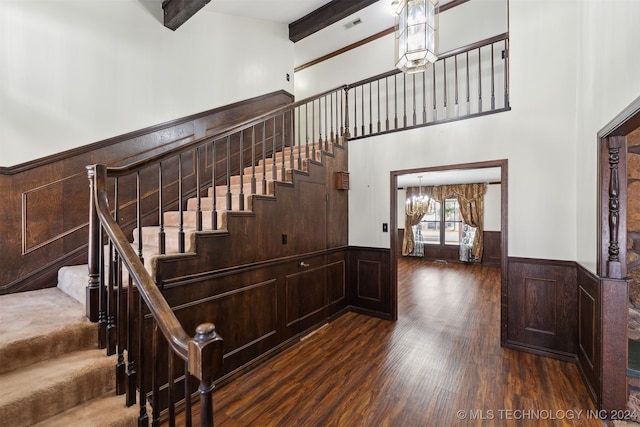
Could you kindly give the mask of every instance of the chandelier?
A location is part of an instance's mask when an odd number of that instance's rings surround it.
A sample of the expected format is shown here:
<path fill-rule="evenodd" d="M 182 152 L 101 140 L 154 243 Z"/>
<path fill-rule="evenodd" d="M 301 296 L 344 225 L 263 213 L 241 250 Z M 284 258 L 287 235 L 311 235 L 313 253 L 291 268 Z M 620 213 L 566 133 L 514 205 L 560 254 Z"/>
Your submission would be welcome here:
<path fill-rule="evenodd" d="M 414 216 L 418 215 L 423 216 L 426 214 L 433 214 L 435 211 L 435 204 L 433 199 L 427 195 L 422 195 L 422 189 L 421 182 L 422 176 L 418 176 L 419 182 L 419 194 L 406 199 L 406 203 L 405 210 L 407 215 Z"/>
<path fill-rule="evenodd" d="M 397 68 L 407 73 L 415 73 L 425 70 L 438 59 L 438 0 L 400 0 L 396 9 L 395 32 L 395 59 Z"/>

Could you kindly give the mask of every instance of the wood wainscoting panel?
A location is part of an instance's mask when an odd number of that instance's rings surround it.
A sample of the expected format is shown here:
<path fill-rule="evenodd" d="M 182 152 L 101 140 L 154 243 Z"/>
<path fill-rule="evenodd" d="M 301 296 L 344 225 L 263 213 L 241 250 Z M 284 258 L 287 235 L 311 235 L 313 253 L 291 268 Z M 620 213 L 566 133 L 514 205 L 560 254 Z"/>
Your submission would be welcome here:
<path fill-rule="evenodd" d="M 577 353 L 577 309 L 578 299 L 575 263 L 569 262 L 535 259 L 509 258 L 508 267 L 508 308 L 507 347 L 514 348 L 538 354 L 574 361 Z"/>
<path fill-rule="evenodd" d="M 390 287 L 390 260 L 391 254 L 389 249 L 354 247 L 349 247 L 349 256 L 348 269 L 349 273 L 348 288 L 348 300 L 353 310 L 383 318 L 391 318 L 392 308 L 392 299 Z"/>
<path fill-rule="evenodd" d="M 601 373 L 600 366 L 600 344 L 599 335 L 601 329 L 599 319 L 600 314 L 599 279 L 593 274 L 578 264 L 577 269 L 578 301 L 578 345 L 577 360 L 587 387 L 593 398 L 597 403 L 601 398 L 599 386 Z"/>
<path fill-rule="evenodd" d="M 483 234 L 484 247 L 483 250 L 483 256 L 481 261 L 483 265 L 500 266 L 501 264 L 501 244 L 502 240 L 501 231 L 484 231 Z"/>

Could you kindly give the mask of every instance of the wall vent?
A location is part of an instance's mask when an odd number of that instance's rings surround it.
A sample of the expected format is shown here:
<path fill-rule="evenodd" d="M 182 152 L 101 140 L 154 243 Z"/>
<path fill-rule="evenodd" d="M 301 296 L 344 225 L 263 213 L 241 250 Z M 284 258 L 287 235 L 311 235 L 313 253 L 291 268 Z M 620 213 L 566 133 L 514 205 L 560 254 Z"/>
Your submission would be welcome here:
<path fill-rule="evenodd" d="M 357 18 L 345 24 L 345 28 L 348 29 L 360 24 L 363 22 L 361 18 Z"/>

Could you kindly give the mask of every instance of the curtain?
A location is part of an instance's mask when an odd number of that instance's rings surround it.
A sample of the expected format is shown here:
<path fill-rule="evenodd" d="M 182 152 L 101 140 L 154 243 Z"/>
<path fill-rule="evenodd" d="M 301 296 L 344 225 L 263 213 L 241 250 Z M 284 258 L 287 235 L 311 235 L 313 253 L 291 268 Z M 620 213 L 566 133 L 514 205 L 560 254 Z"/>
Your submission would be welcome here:
<path fill-rule="evenodd" d="M 481 183 L 475 183 L 471 184 L 463 184 L 432 186 L 423 187 L 423 192 L 429 195 L 438 202 L 442 203 L 449 197 L 453 195 L 457 198 L 463 222 L 476 229 L 473 238 L 471 253 L 474 258 L 480 260 L 483 252 L 483 229 L 484 207 L 484 195 L 486 191 L 486 185 Z"/>
<path fill-rule="evenodd" d="M 405 210 L 405 229 L 402 250 L 402 255 L 407 256 L 412 253 L 415 247 L 415 240 L 414 236 L 413 227 L 419 223 L 424 216 L 420 214 L 410 215 Z M 408 200 L 415 195 L 419 195 L 419 188 L 415 187 L 408 187 L 406 191 L 406 199 Z"/>
<path fill-rule="evenodd" d="M 473 243 L 471 251 L 472 256 L 477 260 L 481 260 L 483 251 L 483 229 L 484 207 L 484 195 L 486 191 L 486 184 L 461 184 L 456 186 L 455 193 L 457 197 L 460 208 L 460 212 L 464 223 L 476 228 L 473 239 Z"/>

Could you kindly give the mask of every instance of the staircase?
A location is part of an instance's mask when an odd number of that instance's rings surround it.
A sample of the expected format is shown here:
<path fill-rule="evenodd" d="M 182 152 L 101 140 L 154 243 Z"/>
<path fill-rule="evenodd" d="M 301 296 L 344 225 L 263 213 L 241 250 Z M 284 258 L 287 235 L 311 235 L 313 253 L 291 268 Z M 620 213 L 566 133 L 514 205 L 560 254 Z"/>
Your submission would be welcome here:
<path fill-rule="evenodd" d="M 97 326 L 86 319 L 84 305 L 69 296 L 57 287 L 3 296 L 0 300 L 0 390 L 0 424 L 14 427 L 34 425 L 43 426 L 132 426 L 137 424 L 137 407 L 126 408 L 121 397 L 115 395 L 114 357 L 106 357 L 103 350 L 97 348 Z"/>
<path fill-rule="evenodd" d="M 85 305 L 88 265 L 66 266 L 58 272 L 58 287 L 3 296 L 0 300 L 0 389 L 4 390 L 0 398 L 0 421 L 14 427 L 34 425 L 45 426 L 137 426 L 140 409 L 137 405 L 126 407 L 124 396 L 116 395 L 115 375 L 116 355 L 106 357 L 104 349 L 98 349 L 98 324 L 87 321 Z M 200 198 L 203 230 L 211 229 L 214 198 L 218 207 L 217 216 L 218 230 L 225 230 L 227 226 L 226 193 L 232 190 L 232 211 L 240 211 L 242 197 L 245 211 L 252 210 L 255 194 L 275 199 L 275 180 L 293 182 L 294 169 L 283 169 L 283 155 L 289 165 L 291 149 L 287 147 L 266 160 L 262 160 L 254 167 L 245 167 L 243 176 L 230 176 L 231 187 L 221 186 L 207 189 L 206 196 Z M 185 235 L 185 253 L 194 251 L 198 202 L 197 197 L 186 201 L 186 209 L 182 213 L 182 226 L 179 211 L 165 212 L 163 216 L 166 236 L 166 254 L 179 253 L 179 232 L 182 227 Z M 144 226 L 140 232 L 134 229 L 132 247 L 138 248 L 138 235 L 142 236 L 142 249 L 146 267 L 153 278 L 154 270 L 154 258 L 160 256 L 158 233 L 159 226 Z M 303 150 L 296 162 L 306 171 L 310 161 Z M 323 155 L 321 150 L 309 149 L 310 158 L 319 162 Z M 255 193 L 248 193 L 255 177 Z M 241 180 L 245 194 L 239 197 Z M 334 149 L 330 144 L 324 148 Z"/>

